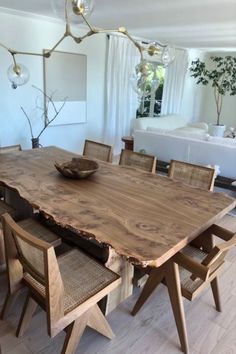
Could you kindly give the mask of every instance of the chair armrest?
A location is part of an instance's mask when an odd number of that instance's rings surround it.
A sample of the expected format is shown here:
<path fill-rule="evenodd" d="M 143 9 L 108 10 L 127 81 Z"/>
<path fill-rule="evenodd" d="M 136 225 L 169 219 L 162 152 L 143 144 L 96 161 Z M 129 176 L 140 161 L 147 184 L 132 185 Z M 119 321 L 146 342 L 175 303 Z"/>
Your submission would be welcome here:
<path fill-rule="evenodd" d="M 207 230 L 208 232 L 215 235 L 216 236 L 226 241 L 228 241 L 232 238 L 235 233 L 222 227 L 215 224 L 214 224 L 209 228 Z"/>
<path fill-rule="evenodd" d="M 180 252 L 178 252 L 173 258 L 174 262 L 175 262 L 180 266 L 184 268 L 195 275 L 197 277 L 203 280 L 204 281 L 206 281 L 209 275 L 209 270 L 207 267 L 196 261 L 191 257 L 187 255 Z"/>

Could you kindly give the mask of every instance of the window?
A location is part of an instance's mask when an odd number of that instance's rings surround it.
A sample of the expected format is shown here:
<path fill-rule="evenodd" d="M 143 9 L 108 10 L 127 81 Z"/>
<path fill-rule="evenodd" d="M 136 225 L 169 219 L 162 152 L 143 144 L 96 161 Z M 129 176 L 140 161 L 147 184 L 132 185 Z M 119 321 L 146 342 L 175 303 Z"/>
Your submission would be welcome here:
<path fill-rule="evenodd" d="M 165 73 L 165 69 L 163 66 L 157 65 L 156 74 L 159 80 L 159 85 L 157 89 L 153 92 L 152 93 L 151 86 L 150 84 L 149 90 L 149 94 L 141 100 L 141 101 L 137 110 L 137 112 L 136 116 L 139 117 L 146 117 L 150 116 L 151 117 L 160 115 L 161 109 L 162 98 L 164 81 Z"/>

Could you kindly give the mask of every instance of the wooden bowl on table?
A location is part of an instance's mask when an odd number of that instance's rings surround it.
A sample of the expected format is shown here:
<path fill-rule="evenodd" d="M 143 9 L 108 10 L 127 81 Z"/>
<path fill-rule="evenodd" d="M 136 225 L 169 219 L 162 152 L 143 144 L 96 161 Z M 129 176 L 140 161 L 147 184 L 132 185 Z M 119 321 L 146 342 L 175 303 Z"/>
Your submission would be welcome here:
<path fill-rule="evenodd" d="M 82 179 L 87 177 L 94 173 L 99 169 L 99 165 L 96 161 L 81 157 L 82 158 L 72 158 L 72 160 L 67 162 L 61 163 L 59 165 L 56 161 L 54 165 L 57 170 L 64 176 L 68 178 L 77 179 Z"/>

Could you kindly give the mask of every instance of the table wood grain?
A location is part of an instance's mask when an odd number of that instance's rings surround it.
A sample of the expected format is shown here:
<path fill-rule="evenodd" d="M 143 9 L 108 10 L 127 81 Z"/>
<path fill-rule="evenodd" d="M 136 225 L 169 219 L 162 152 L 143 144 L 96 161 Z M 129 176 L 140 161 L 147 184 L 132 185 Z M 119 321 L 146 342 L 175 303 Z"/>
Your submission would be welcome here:
<path fill-rule="evenodd" d="M 77 155 L 55 147 L 48 147 L 7 154 L 0 154 L 0 183 L 15 190 L 36 209 L 41 211 L 45 216 L 52 219 L 58 224 L 73 231 L 82 233 L 83 237 L 90 239 L 95 239 L 100 243 L 111 246 L 119 255 L 124 256 L 132 262 L 144 266 L 150 265 L 157 267 L 161 265 L 212 224 L 217 221 L 235 206 L 235 200 L 221 193 L 214 193 L 192 188 L 171 180 L 166 177 L 140 171 L 131 167 L 113 165 L 109 163 L 99 162 L 100 170 L 85 180 L 70 180 L 60 175 L 54 167 L 54 162 L 65 162 Z"/>

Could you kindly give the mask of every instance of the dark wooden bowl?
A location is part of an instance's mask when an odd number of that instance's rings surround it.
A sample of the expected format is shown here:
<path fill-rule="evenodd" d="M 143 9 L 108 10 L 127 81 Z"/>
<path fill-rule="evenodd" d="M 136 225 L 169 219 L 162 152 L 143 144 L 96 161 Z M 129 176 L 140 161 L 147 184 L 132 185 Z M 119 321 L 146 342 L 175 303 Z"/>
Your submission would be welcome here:
<path fill-rule="evenodd" d="M 96 161 L 80 157 L 82 158 L 72 158 L 72 160 L 64 163 L 58 164 L 60 163 L 55 162 L 54 166 L 62 175 L 68 178 L 77 179 L 81 179 L 85 178 L 94 173 L 99 169 L 99 165 Z"/>

